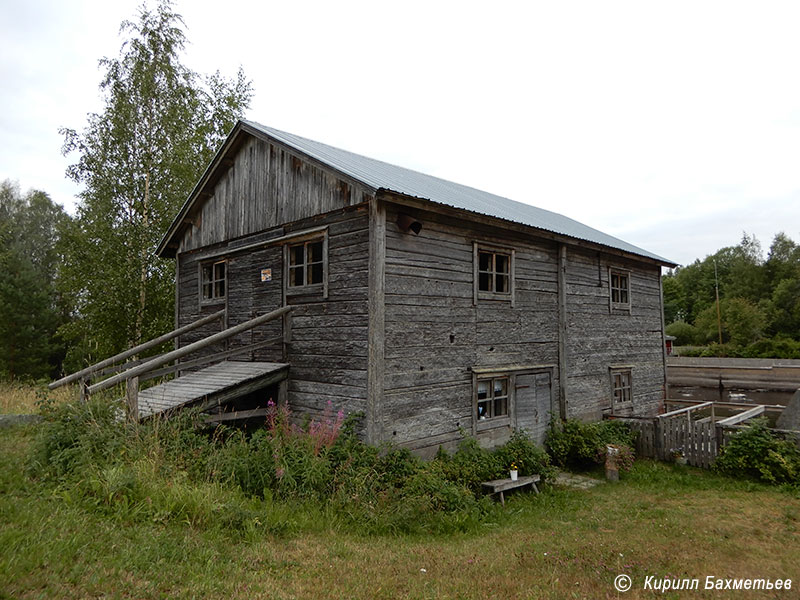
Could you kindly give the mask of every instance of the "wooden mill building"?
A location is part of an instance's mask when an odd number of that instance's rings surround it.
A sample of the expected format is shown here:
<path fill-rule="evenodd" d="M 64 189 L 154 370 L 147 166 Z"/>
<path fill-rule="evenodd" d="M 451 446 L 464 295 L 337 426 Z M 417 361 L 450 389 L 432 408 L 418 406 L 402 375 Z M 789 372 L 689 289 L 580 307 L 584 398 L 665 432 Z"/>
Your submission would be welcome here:
<path fill-rule="evenodd" d="M 157 254 L 177 260 L 176 319 L 178 327 L 224 309 L 227 328 L 287 305 L 294 308 L 281 319 L 229 339 L 228 348 L 258 344 L 237 360 L 288 365 L 280 391 L 294 413 L 319 414 L 329 401 L 338 410 L 364 412 L 364 437 L 371 442 L 390 441 L 425 454 L 454 444 L 468 431 L 486 446 L 502 442 L 518 427 L 542 440 L 551 417 L 599 418 L 604 411 L 627 415 L 656 414 L 666 395 L 661 269 L 672 262 L 558 214 L 362 156 L 247 121 L 239 121 L 163 238 Z M 179 347 L 221 329 L 218 323 L 180 337 Z"/>

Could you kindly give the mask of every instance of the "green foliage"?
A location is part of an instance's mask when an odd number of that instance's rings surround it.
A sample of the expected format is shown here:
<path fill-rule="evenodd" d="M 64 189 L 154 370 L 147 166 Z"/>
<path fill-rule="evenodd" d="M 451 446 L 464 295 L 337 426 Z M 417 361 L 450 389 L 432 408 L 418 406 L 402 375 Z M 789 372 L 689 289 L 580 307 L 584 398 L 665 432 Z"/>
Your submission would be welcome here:
<path fill-rule="evenodd" d="M 169 421 L 154 419 L 139 425 L 121 419 L 121 407 L 95 398 L 87 404 L 43 405 L 46 421 L 39 430 L 29 462 L 29 472 L 43 482 L 55 485 L 63 498 L 117 519 L 160 522 L 179 521 L 205 526 L 219 520 L 232 519 L 232 527 L 248 528 L 256 520 L 276 526 L 275 519 L 264 514 L 299 504 L 328 515 L 335 522 L 373 532 L 463 531 L 476 526 L 496 510 L 480 491 L 480 481 L 508 477 L 509 464 L 516 463 L 524 474 L 539 473 L 548 478 L 552 472 L 547 455 L 520 431 L 508 443 L 494 450 L 481 449 L 473 439 L 465 440 L 453 456 L 442 451 L 435 460 L 424 462 L 406 449 L 370 447 L 356 439 L 356 419 L 311 421 L 305 430 L 291 425 L 288 410 L 275 408 L 266 427 L 249 434 L 236 429 L 204 427 L 200 413 L 186 410 Z M 329 443 L 317 443 L 324 437 Z"/>
<path fill-rule="evenodd" d="M 765 262 L 759 241 L 745 233 L 739 245 L 721 249 L 716 253 L 685 267 L 679 268 L 664 277 L 663 282 L 665 318 L 668 332 L 679 337 L 678 344 L 718 342 L 719 337 L 716 311 L 715 288 L 718 282 L 724 347 L 712 347 L 707 350 L 699 349 L 692 354 L 682 351 L 681 355 L 748 356 L 755 354 L 765 358 L 788 358 L 780 344 L 762 346 L 760 350 L 744 349 L 767 338 L 800 340 L 800 249 L 786 234 L 780 233 L 774 237 Z M 769 356 L 764 354 L 771 347 L 780 353 Z M 694 336 L 683 323 L 697 328 Z"/>
<path fill-rule="evenodd" d="M 800 451 L 796 444 L 779 438 L 768 429 L 765 419 L 756 419 L 745 429 L 735 434 L 723 448 L 714 464 L 715 470 L 733 477 L 747 477 L 773 484 L 781 484 L 800 485 Z"/>
<path fill-rule="evenodd" d="M 548 452 L 554 463 L 560 466 L 583 469 L 591 467 L 605 459 L 605 447 L 610 444 L 631 447 L 635 444 L 635 434 L 628 425 L 619 421 L 609 420 L 592 423 L 584 423 L 571 419 L 561 422 L 553 422 L 549 430 L 545 444 Z"/>
<path fill-rule="evenodd" d="M 723 342 L 729 342 L 736 346 L 744 346 L 758 340 L 764 331 L 766 323 L 766 317 L 759 307 L 747 300 L 740 298 L 720 300 L 720 307 Z M 711 306 L 700 313 L 695 322 L 698 340 L 702 342 L 712 342 L 718 339 L 719 331 L 716 307 Z"/>
<path fill-rule="evenodd" d="M 58 238 L 58 230 L 69 218 L 60 206 L 55 205 L 45 193 L 33 190 L 22 196 L 18 187 L 9 181 L 0 183 L 0 268 L 4 276 L 0 280 L 0 377 L 11 379 L 22 378 L 36 379 L 49 377 L 58 373 L 63 355 L 63 345 L 55 336 L 55 332 L 64 320 L 66 311 L 56 290 L 58 258 L 55 248 Z"/>
<path fill-rule="evenodd" d="M 675 321 L 666 326 L 665 333 L 676 338 L 675 345 L 679 346 L 690 345 L 694 343 L 697 337 L 697 331 L 695 327 L 683 321 Z"/>
<path fill-rule="evenodd" d="M 160 239 L 229 130 L 246 109 L 251 96 L 250 84 L 240 71 L 236 79 L 229 81 L 217 74 L 202 78 L 179 62 L 186 41 L 181 17 L 173 11 L 170 0 L 160 0 L 154 9 L 142 6 L 138 22 L 123 22 L 122 30 L 126 35 L 119 58 L 104 58 L 100 63 L 105 72 L 100 87 L 104 102 L 102 113 L 90 115 L 83 133 L 64 128 L 64 154 L 78 153 L 78 161 L 69 168 L 67 176 L 83 186 L 75 220 L 62 235 L 62 292 L 75 304 L 76 318 L 61 330 L 70 343 L 69 368 L 81 367 L 84 362 L 108 355 L 172 328 L 174 269 L 172 261 L 155 259 L 153 253 Z"/>

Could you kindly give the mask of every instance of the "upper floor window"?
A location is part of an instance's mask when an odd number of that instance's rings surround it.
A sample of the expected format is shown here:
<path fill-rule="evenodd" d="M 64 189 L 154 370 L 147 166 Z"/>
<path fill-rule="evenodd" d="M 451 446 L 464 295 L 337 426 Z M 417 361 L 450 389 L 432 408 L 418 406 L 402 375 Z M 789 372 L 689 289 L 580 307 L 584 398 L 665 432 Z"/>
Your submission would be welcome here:
<path fill-rule="evenodd" d="M 293 287 L 309 286 L 323 283 L 324 272 L 323 249 L 323 240 L 318 240 L 289 245 L 288 286 Z"/>
<path fill-rule="evenodd" d="M 328 239 L 327 230 L 322 231 L 299 232 L 294 239 L 287 240 L 284 245 L 284 289 L 286 294 L 291 296 L 304 295 L 317 295 L 321 294 L 323 298 L 328 298 Z"/>
<path fill-rule="evenodd" d="M 610 298 L 610 304 L 612 309 L 618 309 L 629 310 L 631 305 L 630 298 L 630 273 L 626 271 L 610 269 L 609 274 Z"/>
<path fill-rule="evenodd" d="M 210 262 L 201 264 L 201 301 L 206 303 L 220 301 L 224 300 L 226 295 L 226 261 L 222 261 Z"/>
<path fill-rule="evenodd" d="M 514 250 L 494 248 L 474 243 L 474 300 L 476 304 L 479 299 L 499 300 L 514 301 Z"/>

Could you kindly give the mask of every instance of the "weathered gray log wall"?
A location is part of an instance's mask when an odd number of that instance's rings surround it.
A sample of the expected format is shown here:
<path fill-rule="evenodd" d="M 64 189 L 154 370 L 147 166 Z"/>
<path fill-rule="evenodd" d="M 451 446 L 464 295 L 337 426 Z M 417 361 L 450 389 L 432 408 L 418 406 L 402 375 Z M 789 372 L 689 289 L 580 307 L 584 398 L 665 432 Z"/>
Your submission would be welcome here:
<path fill-rule="evenodd" d="M 568 416 L 589 420 L 600 419 L 604 410 L 612 407 L 610 366 L 631 366 L 633 403 L 625 413 L 635 415 L 655 415 L 665 398 L 664 379 L 664 360 L 661 323 L 660 267 L 580 249 L 569 245 L 567 252 L 567 345 L 568 377 L 567 382 Z M 609 299 L 609 267 L 628 271 L 630 276 L 630 312 L 611 310 Z"/>
<path fill-rule="evenodd" d="M 296 152 L 276 142 L 268 142 L 250 137 L 239 150 L 233 162 L 215 186 L 212 196 L 204 202 L 198 203 L 200 213 L 189 215 L 194 224 L 184 235 L 181 241 L 179 252 L 192 250 L 266 230 L 288 223 L 292 223 L 342 208 L 362 203 L 370 192 L 355 181 L 338 176 L 306 159 Z"/>
<path fill-rule="evenodd" d="M 404 233 L 396 226 L 397 214 L 405 209 L 390 205 L 387 214 L 386 240 L 385 351 L 384 395 L 382 409 L 382 432 L 384 439 L 422 451 L 435 451 L 438 445 L 453 446 L 462 436 L 461 431 L 473 431 L 473 368 L 492 367 L 504 368 L 514 365 L 546 365 L 552 368 L 557 364 L 558 334 L 556 267 L 557 247 L 554 243 L 429 213 L 414 213 L 423 225 L 419 235 Z M 515 299 L 513 309 L 510 301 L 484 300 L 474 304 L 473 246 L 474 241 L 515 251 Z M 512 430 L 506 426 L 502 431 L 479 432 L 477 436 L 489 445 L 505 441 Z M 557 386 L 557 368 L 552 386 Z"/>
<path fill-rule="evenodd" d="M 279 145 L 251 139 L 239 151 L 225 176 L 218 181 L 213 195 L 201 207 L 201 216 L 184 236 L 178 258 L 177 325 L 188 323 L 203 315 L 227 308 L 226 322 L 205 327 L 180 337 L 181 346 L 289 303 L 297 306 L 288 319 L 291 327 L 286 330 L 280 321 L 256 328 L 229 340 L 225 350 L 257 343 L 266 345 L 236 358 L 291 363 L 287 392 L 290 406 L 296 414 L 320 415 L 329 400 L 336 410 L 365 411 L 367 369 L 368 281 L 369 228 L 365 191 L 350 182 L 337 178 Z M 284 243 L 268 244 L 269 240 L 311 229 L 327 228 L 328 252 L 328 298 L 319 293 L 284 295 Z M 223 301 L 200 303 L 200 263 L 218 260 L 226 260 L 226 294 Z M 263 269 L 271 269 L 271 281 L 261 281 Z M 209 355 L 222 349 L 208 349 Z"/>
<path fill-rule="evenodd" d="M 347 412 L 365 411 L 367 365 L 367 318 L 368 224 L 366 207 L 362 205 L 305 220 L 239 240 L 233 245 L 220 244 L 194 252 L 180 254 L 179 324 L 191 322 L 200 315 L 227 307 L 227 327 L 233 326 L 283 305 L 283 244 L 268 246 L 238 253 L 238 247 L 312 228 L 327 226 L 329 255 L 328 298 L 324 299 L 320 293 L 286 296 L 286 303 L 297 306 L 289 318 L 291 326 L 285 339 L 283 325 L 277 321 L 246 332 L 229 341 L 227 349 L 273 340 L 270 344 L 237 358 L 289 363 L 291 367 L 288 386 L 288 400 L 293 411 L 299 415 L 306 413 L 318 416 L 330 401 L 335 409 Z M 224 302 L 202 306 L 199 297 L 199 265 L 207 256 L 227 260 L 227 293 Z M 219 330 L 220 325 L 210 325 L 180 337 L 179 345 L 185 345 Z M 271 269 L 272 281 L 261 281 L 261 269 Z M 285 341 L 288 354 L 283 353 Z"/>

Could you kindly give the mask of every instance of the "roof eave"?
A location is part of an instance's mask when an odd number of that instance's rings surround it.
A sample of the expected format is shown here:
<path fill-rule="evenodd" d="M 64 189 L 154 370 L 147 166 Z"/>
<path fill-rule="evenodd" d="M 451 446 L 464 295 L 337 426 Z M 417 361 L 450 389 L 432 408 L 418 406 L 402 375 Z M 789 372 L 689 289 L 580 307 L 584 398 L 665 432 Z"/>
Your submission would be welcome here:
<path fill-rule="evenodd" d="M 407 199 L 413 203 L 420 202 L 425 203 L 451 211 L 502 223 L 512 224 L 521 231 L 530 230 L 542 233 L 549 239 L 571 243 L 575 245 L 582 244 L 612 254 L 631 257 L 643 261 L 674 269 L 678 264 L 654 254 L 639 254 L 634 252 L 566 234 L 504 218 L 494 215 L 489 215 L 425 198 L 411 195 L 388 188 L 380 188 L 378 192 L 388 194 L 398 199 Z"/>

